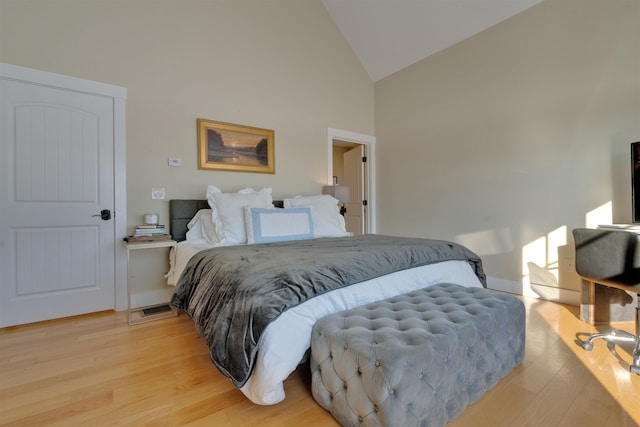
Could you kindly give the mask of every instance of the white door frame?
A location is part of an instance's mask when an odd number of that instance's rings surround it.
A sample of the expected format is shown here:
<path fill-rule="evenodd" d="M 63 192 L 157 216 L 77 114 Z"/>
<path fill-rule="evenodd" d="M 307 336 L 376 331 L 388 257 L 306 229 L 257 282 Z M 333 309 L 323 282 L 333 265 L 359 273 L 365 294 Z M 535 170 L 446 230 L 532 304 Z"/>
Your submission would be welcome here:
<path fill-rule="evenodd" d="M 128 306 L 127 295 L 127 256 L 125 244 L 119 244 L 120 239 L 127 235 L 126 192 L 126 145 L 125 106 L 127 94 L 127 89 L 122 87 L 23 67 L 11 64 L 0 62 L 0 77 L 5 79 L 91 94 L 105 96 L 113 99 L 114 111 L 114 210 L 113 214 L 115 233 L 114 237 L 115 247 L 114 261 L 115 295 L 114 305 L 116 310 L 126 310 Z"/>
<path fill-rule="evenodd" d="M 366 175 L 367 201 L 368 205 L 366 210 L 367 214 L 368 233 L 376 234 L 376 209 L 375 196 L 376 192 L 375 183 L 375 146 L 376 138 L 373 136 L 332 128 L 327 128 L 328 159 L 328 166 L 327 185 L 333 185 L 333 140 L 340 140 L 368 146 L 367 147 L 367 164 L 368 172 Z"/>

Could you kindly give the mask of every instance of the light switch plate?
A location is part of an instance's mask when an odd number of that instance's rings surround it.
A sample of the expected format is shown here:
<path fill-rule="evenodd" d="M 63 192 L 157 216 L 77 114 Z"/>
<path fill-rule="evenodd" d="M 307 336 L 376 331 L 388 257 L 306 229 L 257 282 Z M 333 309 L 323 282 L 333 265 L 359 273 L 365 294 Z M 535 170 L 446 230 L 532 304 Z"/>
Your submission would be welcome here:
<path fill-rule="evenodd" d="M 152 188 L 152 199 L 165 199 L 165 188 Z"/>
<path fill-rule="evenodd" d="M 174 167 L 180 167 L 181 165 L 181 159 L 179 158 L 169 158 L 168 161 L 168 165 Z"/>

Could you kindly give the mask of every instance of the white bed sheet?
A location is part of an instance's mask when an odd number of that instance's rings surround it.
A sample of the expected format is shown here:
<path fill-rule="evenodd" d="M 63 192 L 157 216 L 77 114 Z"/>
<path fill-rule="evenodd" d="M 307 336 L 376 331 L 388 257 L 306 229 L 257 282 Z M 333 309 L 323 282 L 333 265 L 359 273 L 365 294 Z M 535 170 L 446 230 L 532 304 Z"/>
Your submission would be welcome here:
<path fill-rule="evenodd" d="M 193 255 L 202 250 L 209 249 L 215 247 L 205 240 L 194 240 L 192 241 L 182 241 L 177 243 L 176 247 L 171 249 L 170 254 L 170 270 L 165 276 L 168 285 L 175 286 L 177 283 L 188 262 Z"/>
<path fill-rule="evenodd" d="M 312 328 L 316 321 L 329 314 L 345 310 L 440 283 L 454 283 L 469 287 L 482 287 L 481 283 L 468 263 L 464 261 L 447 261 L 397 272 L 329 292 L 314 298 L 286 311 L 266 328 L 261 339 L 257 356 L 253 370 L 248 380 L 240 390 L 254 403 L 262 405 L 273 405 L 285 399 L 284 381 L 297 367 L 309 347 Z M 211 248 L 206 242 L 194 241 L 179 243 L 172 258 L 171 278 L 175 284 L 191 256 L 200 250 Z"/>

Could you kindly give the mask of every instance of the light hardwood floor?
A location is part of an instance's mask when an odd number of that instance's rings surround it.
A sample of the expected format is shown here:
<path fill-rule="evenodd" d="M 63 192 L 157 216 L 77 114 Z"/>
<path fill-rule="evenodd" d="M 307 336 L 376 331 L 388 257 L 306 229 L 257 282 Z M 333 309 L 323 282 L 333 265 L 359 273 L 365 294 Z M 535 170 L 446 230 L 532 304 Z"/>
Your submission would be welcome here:
<path fill-rule="evenodd" d="M 283 403 L 268 407 L 254 405 L 217 372 L 209 360 L 206 347 L 187 315 L 129 327 L 124 313 L 104 312 L 0 330 L 0 426 L 96 426 L 119 425 L 146 426 L 337 426 L 332 417 L 314 402 L 310 392 L 308 366 L 301 365 L 284 384 L 288 396 Z M 597 342 L 592 352 L 583 351 L 575 342 L 577 337 L 596 330 L 577 319 L 578 308 L 524 298 L 527 309 L 526 357 L 523 363 L 478 401 L 467 408 L 450 426 L 591 426 L 630 427 L 640 425 L 640 377 L 627 372 L 631 349 L 617 347 L 617 355 L 612 353 L 603 342 Z M 625 324 L 625 329 L 631 329 L 633 324 Z"/>

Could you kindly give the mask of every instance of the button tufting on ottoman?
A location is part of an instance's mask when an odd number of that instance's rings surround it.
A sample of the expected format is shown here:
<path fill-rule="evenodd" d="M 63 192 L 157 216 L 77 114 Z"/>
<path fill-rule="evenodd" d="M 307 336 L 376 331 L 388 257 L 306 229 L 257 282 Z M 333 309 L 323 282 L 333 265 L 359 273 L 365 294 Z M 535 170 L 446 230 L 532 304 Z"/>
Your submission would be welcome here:
<path fill-rule="evenodd" d="M 311 343 L 312 392 L 315 400 L 326 409 L 344 426 L 444 426 L 496 384 L 523 360 L 525 336 L 525 311 L 523 302 L 512 295 L 500 293 L 481 288 L 468 288 L 453 284 L 439 284 L 403 295 L 331 315 L 319 320 L 313 328 Z"/>

